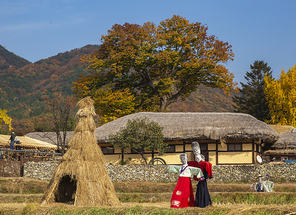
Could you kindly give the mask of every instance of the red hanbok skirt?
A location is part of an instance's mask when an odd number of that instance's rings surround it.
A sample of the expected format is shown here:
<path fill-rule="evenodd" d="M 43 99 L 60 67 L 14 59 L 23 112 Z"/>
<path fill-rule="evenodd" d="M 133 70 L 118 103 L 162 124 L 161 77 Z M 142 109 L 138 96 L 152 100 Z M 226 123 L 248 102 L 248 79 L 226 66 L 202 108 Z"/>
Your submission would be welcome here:
<path fill-rule="evenodd" d="M 194 202 L 194 198 L 192 186 L 190 177 L 179 177 L 178 181 L 171 198 L 171 208 L 176 208 L 193 207 L 195 206 Z"/>

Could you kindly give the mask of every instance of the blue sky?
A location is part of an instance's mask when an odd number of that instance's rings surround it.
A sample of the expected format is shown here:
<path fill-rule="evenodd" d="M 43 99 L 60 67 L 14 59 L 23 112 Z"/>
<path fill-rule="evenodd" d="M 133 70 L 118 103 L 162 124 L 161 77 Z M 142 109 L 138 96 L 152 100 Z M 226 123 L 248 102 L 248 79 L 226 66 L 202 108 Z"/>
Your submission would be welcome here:
<path fill-rule="evenodd" d="M 227 62 L 226 66 L 235 76 L 235 81 L 245 83 L 244 74 L 250 70 L 250 65 L 256 60 L 263 60 L 273 69 L 273 76 L 278 80 L 281 68 L 286 71 L 296 64 L 296 1 L 292 0 L 279 1 L 271 0 L 177 0 L 70 0 L 0 0 L 0 44 L 10 51 L 32 62 L 47 58 L 63 52 L 82 47 L 89 44 L 100 44 L 100 38 L 115 24 L 133 23 L 140 24 L 150 21 L 156 24 L 176 14 L 184 17 L 191 22 L 200 22 L 209 28 L 208 33 L 217 37 L 224 42 L 229 42 L 235 54 L 234 61 Z"/>

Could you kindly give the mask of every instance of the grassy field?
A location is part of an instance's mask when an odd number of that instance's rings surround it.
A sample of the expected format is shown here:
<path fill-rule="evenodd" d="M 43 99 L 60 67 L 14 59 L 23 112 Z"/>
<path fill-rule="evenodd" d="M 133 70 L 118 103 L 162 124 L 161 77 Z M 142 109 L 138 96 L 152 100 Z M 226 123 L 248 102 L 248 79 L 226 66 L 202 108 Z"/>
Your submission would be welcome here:
<path fill-rule="evenodd" d="M 62 204 L 58 203 L 44 206 L 39 205 L 45 189 L 49 182 L 43 181 L 20 178 L 0 178 L 0 214 L 11 214 L 15 215 L 22 214 L 59 214 L 64 215 L 73 214 L 124 214 L 128 215 L 135 214 L 214 214 L 296 214 L 296 183 L 287 183 L 275 184 L 274 193 L 258 193 L 250 192 L 250 183 L 209 183 L 208 185 L 213 203 L 212 206 L 205 208 L 196 208 L 170 209 L 170 199 L 176 183 L 126 182 L 114 182 L 115 189 L 118 197 L 122 204 L 114 207 L 77 207 L 72 205 Z M 195 182 L 193 186 L 195 189 Z"/>

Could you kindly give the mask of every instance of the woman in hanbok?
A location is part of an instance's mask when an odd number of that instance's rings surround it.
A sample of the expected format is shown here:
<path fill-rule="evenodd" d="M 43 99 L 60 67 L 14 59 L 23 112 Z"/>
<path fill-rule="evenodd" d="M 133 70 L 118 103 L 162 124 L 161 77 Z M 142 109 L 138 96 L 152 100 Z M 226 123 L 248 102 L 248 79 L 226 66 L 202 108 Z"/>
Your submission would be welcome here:
<path fill-rule="evenodd" d="M 177 173 L 179 173 L 179 177 L 178 181 L 171 198 L 171 207 L 174 208 L 194 207 L 194 198 L 192 186 L 191 181 L 191 176 L 195 175 L 198 178 L 202 178 L 203 174 L 200 168 L 190 167 L 187 163 L 188 157 L 186 153 L 182 153 L 180 156 L 181 163 L 184 165 L 169 165 L 168 168 L 168 172 Z"/>
<path fill-rule="evenodd" d="M 189 161 L 188 164 L 190 166 L 197 167 L 201 169 L 203 173 L 204 177 L 200 178 L 201 177 L 194 177 L 194 180 L 198 181 L 196 195 L 195 202 L 195 206 L 203 208 L 212 204 L 212 203 L 209 192 L 207 186 L 207 179 L 212 178 L 212 164 L 204 160 L 204 158 L 202 154 L 201 156 L 199 144 L 198 142 L 194 142 L 191 144 L 195 159 L 197 161 Z"/>

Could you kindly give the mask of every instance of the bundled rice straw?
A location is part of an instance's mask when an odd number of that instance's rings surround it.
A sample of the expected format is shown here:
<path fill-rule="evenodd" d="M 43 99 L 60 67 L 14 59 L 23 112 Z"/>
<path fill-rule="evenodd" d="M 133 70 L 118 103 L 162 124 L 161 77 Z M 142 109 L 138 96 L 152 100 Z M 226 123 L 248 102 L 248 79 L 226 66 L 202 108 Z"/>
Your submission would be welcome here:
<path fill-rule="evenodd" d="M 52 178 L 45 192 L 42 200 L 42 204 L 57 202 L 71 203 L 77 206 L 96 206 L 105 205 L 110 206 L 119 205 L 120 203 L 116 196 L 113 184 L 104 165 L 104 156 L 98 144 L 94 134 L 96 127 L 93 118 L 95 114 L 93 103 L 95 102 L 89 97 L 87 97 L 78 102 L 79 108 L 80 108 L 76 115 L 78 119 L 74 134 L 69 143 L 69 148 L 63 157 L 60 164 L 56 168 Z"/>

